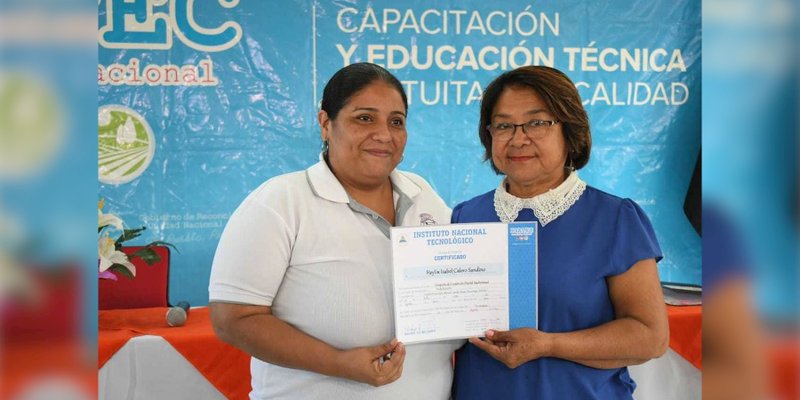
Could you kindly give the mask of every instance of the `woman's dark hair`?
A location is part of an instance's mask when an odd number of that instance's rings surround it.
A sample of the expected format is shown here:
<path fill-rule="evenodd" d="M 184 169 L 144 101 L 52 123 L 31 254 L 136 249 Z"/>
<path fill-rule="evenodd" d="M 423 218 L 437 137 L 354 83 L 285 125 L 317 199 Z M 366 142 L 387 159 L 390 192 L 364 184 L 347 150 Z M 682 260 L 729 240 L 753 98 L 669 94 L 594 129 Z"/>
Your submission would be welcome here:
<path fill-rule="evenodd" d="M 402 85 L 398 79 L 385 69 L 375 64 L 362 62 L 349 65 L 336 72 L 327 83 L 324 89 L 321 105 L 321 109 L 326 112 L 331 120 L 335 119 L 340 111 L 353 95 L 368 85 L 377 80 L 383 81 L 396 89 L 401 95 L 406 113 L 408 108 L 407 96 Z"/>
<path fill-rule="evenodd" d="M 482 96 L 479 127 L 479 135 L 481 142 L 485 149 L 484 160 L 489 160 L 494 171 L 499 174 L 500 172 L 492 161 L 492 137 L 486 126 L 490 125 L 495 106 L 500 96 L 506 88 L 511 87 L 532 88 L 542 98 L 549 110 L 563 126 L 562 130 L 568 151 L 567 164 L 572 166 L 577 170 L 586 165 L 589 159 L 591 148 L 591 135 L 588 116 L 583 106 L 578 92 L 573 82 L 563 73 L 556 69 L 544 66 L 525 66 L 504 73 L 492 81 L 486 88 Z"/>

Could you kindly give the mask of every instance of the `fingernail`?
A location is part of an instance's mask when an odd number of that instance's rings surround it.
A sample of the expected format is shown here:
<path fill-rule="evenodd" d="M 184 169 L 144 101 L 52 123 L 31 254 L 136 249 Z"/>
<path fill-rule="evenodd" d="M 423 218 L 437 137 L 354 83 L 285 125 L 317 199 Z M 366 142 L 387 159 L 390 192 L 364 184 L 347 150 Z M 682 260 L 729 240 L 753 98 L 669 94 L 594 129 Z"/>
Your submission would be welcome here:
<path fill-rule="evenodd" d="M 485 333 L 486 337 L 492 337 L 494 335 L 494 331 L 492 330 L 487 330 Z"/>
<path fill-rule="evenodd" d="M 393 347 L 394 346 L 398 343 L 398 340 L 395 338 L 394 337 L 390 343 Z"/>

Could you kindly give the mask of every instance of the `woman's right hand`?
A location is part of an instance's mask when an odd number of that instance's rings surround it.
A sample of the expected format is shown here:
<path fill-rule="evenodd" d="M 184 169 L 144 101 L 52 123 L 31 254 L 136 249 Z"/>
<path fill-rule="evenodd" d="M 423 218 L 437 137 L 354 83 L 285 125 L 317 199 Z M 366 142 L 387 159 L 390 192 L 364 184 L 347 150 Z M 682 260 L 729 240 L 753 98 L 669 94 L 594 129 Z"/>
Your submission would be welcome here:
<path fill-rule="evenodd" d="M 394 339 L 391 341 L 377 346 L 356 348 L 349 350 L 344 350 L 339 353 L 337 363 L 341 368 L 343 378 L 369 384 L 376 387 L 382 386 L 393 382 L 401 377 L 406 350 L 403 344 Z"/>
<path fill-rule="evenodd" d="M 401 376 L 406 350 L 404 345 L 395 339 L 391 341 L 377 346 L 356 348 L 349 350 L 340 350 L 306 334 L 274 316 L 271 307 L 217 302 L 212 302 L 208 305 L 211 310 L 211 319 L 215 332 L 223 341 L 239 348 L 262 361 L 289 368 L 301 369 L 369 384 L 376 387 L 392 383 Z"/>

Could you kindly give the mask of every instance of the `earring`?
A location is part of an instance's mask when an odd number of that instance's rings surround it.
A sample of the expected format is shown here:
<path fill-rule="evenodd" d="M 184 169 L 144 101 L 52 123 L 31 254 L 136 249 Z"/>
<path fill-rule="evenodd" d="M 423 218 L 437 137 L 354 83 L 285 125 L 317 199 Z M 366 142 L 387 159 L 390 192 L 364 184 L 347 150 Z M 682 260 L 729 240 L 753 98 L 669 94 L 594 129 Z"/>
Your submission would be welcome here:
<path fill-rule="evenodd" d="M 571 172 L 574 171 L 575 171 L 575 169 L 573 161 L 570 157 L 568 160 L 568 165 L 565 166 L 565 169 Z"/>
<path fill-rule="evenodd" d="M 323 140 L 321 147 L 321 151 L 323 155 L 323 156 L 327 157 L 329 148 L 328 142 L 327 140 Z"/>

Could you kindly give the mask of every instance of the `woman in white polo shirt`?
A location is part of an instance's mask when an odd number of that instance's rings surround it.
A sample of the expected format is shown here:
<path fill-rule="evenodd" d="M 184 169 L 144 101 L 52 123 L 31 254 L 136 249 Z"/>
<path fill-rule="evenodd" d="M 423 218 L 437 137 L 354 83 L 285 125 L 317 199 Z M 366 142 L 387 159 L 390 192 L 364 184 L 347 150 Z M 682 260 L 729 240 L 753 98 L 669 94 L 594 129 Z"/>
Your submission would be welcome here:
<path fill-rule="evenodd" d="M 452 377 L 452 353 L 463 341 L 453 341 L 413 345 L 407 348 L 394 337 L 389 227 L 450 222 L 450 210 L 425 180 L 414 174 L 394 169 L 402 159 L 406 141 L 407 97 L 399 81 L 386 70 L 374 64 L 358 63 L 339 70 L 326 85 L 318 117 L 324 148 L 319 162 L 306 170 L 271 178 L 249 195 L 231 217 L 222 236 L 213 263 L 209 290 L 212 322 L 219 338 L 251 354 L 252 399 L 305 398 L 349 399 L 448 399 Z"/>

